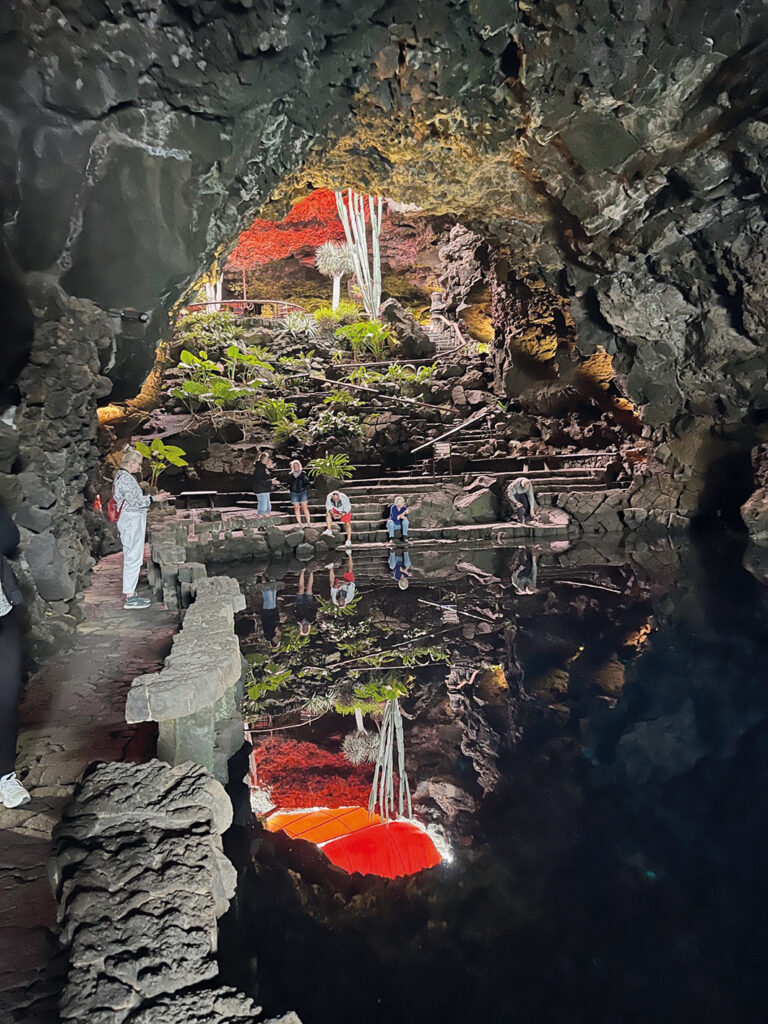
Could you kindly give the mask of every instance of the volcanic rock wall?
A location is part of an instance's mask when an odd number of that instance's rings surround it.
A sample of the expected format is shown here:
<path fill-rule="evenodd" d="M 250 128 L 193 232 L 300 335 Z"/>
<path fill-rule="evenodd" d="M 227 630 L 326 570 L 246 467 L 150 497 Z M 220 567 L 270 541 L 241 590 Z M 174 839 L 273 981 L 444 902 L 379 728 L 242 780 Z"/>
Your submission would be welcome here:
<path fill-rule="evenodd" d="M 19 0 L 0 11 L 3 238 L 0 279 L 7 283 L 6 380 L 13 379 L 32 341 L 30 308 L 41 275 L 59 297 L 54 305 L 37 305 L 33 358 L 20 382 L 19 444 L 30 454 L 10 466 L 14 473 L 32 468 L 44 483 L 55 468 L 42 462 L 52 423 L 68 424 L 52 443 L 62 494 L 46 507 L 27 495 L 40 552 L 28 562 L 40 598 L 56 605 L 71 600 L 85 567 L 82 530 L 67 521 L 81 507 L 88 473 L 95 466 L 94 407 L 107 385 L 94 379 L 106 371 L 119 397 L 137 392 L 174 301 L 273 194 L 281 205 L 310 186 L 349 184 L 380 192 L 432 215 L 450 214 L 504 252 L 517 277 L 539 278 L 570 301 L 579 349 L 587 356 L 602 345 L 655 434 L 681 436 L 695 423 L 753 424 L 768 408 L 765 177 L 768 124 L 760 119 L 766 82 L 765 42 L 768 13 L 760 0 L 724 4 L 703 0 L 661 6 L 641 2 L 499 3 L 495 0 L 322 4 L 283 0 L 254 5 L 244 0 Z M 73 337 L 67 373 L 44 361 L 55 334 Z M 83 345 L 83 318 L 95 332 Z"/>

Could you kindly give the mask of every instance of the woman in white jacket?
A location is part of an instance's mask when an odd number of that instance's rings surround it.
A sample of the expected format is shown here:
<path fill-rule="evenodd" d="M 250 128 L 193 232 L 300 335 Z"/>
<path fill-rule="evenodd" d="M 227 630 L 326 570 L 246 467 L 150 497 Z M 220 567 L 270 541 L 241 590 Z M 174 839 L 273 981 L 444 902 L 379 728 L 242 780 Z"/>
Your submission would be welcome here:
<path fill-rule="evenodd" d="M 147 608 L 151 600 L 136 595 L 136 589 L 144 556 L 147 511 L 151 503 L 166 500 L 169 496 L 168 492 L 160 492 L 153 496 L 144 494 L 133 475 L 141 471 L 142 455 L 134 449 L 128 449 L 124 454 L 113 484 L 113 495 L 119 515 L 117 525 L 123 549 L 123 577 L 124 609 Z"/>

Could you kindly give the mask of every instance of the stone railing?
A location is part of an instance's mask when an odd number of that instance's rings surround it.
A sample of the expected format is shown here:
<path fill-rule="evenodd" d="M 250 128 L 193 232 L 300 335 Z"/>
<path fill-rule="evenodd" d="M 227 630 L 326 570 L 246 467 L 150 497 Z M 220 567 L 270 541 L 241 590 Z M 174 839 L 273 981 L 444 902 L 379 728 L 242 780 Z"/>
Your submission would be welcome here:
<path fill-rule="evenodd" d="M 218 779 L 226 780 L 226 762 L 243 742 L 242 724 L 238 708 L 244 665 L 234 627 L 234 614 L 246 606 L 236 580 L 226 577 L 206 578 L 204 566 L 186 565 L 180 568 L 186 597 L 195 598 L 186 611 L 181 629 L 174 639 L 171 653 L 160 671 L 139 676 L 133 680 L 127 697 L 125 715 L 128 723 L 151 721 L 159 723 L 158 756 L 173 765 L 193 761 L 211 770 Z"/>
<path fill-rule="evenodd" d="M 286 557 L 296 557 L 300 562 L 322 557 L 343 543 L 343 537 L 335 527 L 333 536 L 324 535 L 323 527 L 264 525 L 246 517 L 231 516 L 200 520 L 168 520 L 149 530 L 150 558 L 148 564 L 148 579 L 153 588 L 162 590 L 164 605 L 169 608 L 176 608 L 185 601 L 185 585 L 193 582 L 183 568 L 186 562 L 202 565 L 250 560 L 276 560 Z"/>
<path fill-rule="evenodd" d="M 193 765 L 174 767 L 154 761 L 141 765 L 116 763 L 99 765 L 80 784 L 54 832 L 51 877 L 57 903 L 62 945 L 68 948 L 68 973 L 59 1005 L 62 1024 L 186 1024 L 228 1024 L 254 1022 L 260 1010 L 249 996 L 217 983 L 217 920 L 226 910 L 235 890 L 236 872 L 223 853 L 221 836 L 232 823 L 232 809 L 224 788 L 203 769 Z M 282 1017 L 282 1024 L 301 1024 L 294 1013 Z"/>

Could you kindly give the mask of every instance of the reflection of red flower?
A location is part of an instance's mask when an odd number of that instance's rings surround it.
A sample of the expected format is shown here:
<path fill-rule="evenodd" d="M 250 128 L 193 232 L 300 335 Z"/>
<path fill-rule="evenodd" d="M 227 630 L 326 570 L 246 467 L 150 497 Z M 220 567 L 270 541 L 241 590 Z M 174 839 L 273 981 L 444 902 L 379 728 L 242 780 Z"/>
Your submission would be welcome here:
<path fill-rule="evenodd" d="M 327 241 L 345 241 L 344 229 L 337 212 L 335 196 L 332 190 L 319 189 L 295 203 L 285 218 L 279 222 L 257 218 L 250 227 L 240 235 L 235 249 L 229 258 L 228 266 L 237 269 L 246 269 L 290 256 L 304 248 L 315 248 Z"/>
<path fill-rule="evenodd" d="M 251 753 L 251 773 L 253 783 L 259 787 L 270 790 L 272 803 L 282 809 L 360 805 L 367 806 L 373 775 L 373 765 L 354 766 L 348 763 L 341 753 L 333 754 L 312 743 L 274 737 L 260 741 Z"/>

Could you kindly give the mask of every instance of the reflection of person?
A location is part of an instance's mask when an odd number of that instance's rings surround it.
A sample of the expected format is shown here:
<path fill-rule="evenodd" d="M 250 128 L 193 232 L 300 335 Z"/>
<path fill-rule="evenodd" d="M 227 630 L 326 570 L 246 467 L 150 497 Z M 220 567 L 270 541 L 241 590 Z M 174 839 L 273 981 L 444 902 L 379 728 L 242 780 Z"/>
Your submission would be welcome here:
<path fill-rule="evenodd" d="M 391 506 L 387 523 L 390 542 L 394 542 L 395 533 L 398 528 L 401 528 L 403 541 L 407 542 L 407 537 L 409 525 L 408 510 L 404 496 L 397 496 Z"/>
<path fill-rule="evenodd" d="M 295 614 L 300 633 L 305 636 L 310 635 L 311 627 L 317 616 L 317 601 L 312 592 L 314 575 L 311 571 L 305 583 L 306 570 L 302 569 L 299 575 L 298 592 L 295 602 Z"/>
<path fill-rule="evenodd" d="M 299 460 L 293 460 L 290 464 L 290 472 L 288 476 L 290 500 L 292 504 L 297 523 L 302 526 L 302 513 L 306 521 L 306 525 L 310 525 L 311 521 L 308 503 L 308 497 L 309 479 Z"/>
<path fill-rule="evenodd" d="M 262 628 L 265 639 L 272 644 L 275 644 L 279 638 L 278 632 L 280 619 L 279 618 L 279 612 L 276 605 L 276 588 L 272 587 L 267 587 L 262 592 L 262 609 L 261 614 Z"/>
<path fill-rule="evenodd" d="M 344 547 L 351 548 L 351 502 L 346 495 L 336 490 L 330 493 L 326 500 L 326 535 L 332 535 L 332 522 L 339 522 L 345 527 L 347 540 Z"/>
<path fill-rule="evenodd" d="M 409 553 L 406 551 L 399 555 L 393 550 L 390 553 L 388 561 L 389 566 L 393 574 L 393 579 L 397 582 L 398 586 L 401 590 L 407 589 L 409 585 L 411 573 L 411 561 Z"/>
<path fill-rule="evenodd" d="M 150 600 L 136 595 L 136 589 L 144 556 L 147 510 L 152 502 L 160 502 L 169 497 L 168 492 L 160 492 L 153 496 L 144 494 L 133 475 L 141 472 L 142 456 L 136 449 L 128 448 L 123 456 L 120 467 L 113 480 L 113 496 L 118 512 L 117 527 L 123 550 L 123 578 L 124 608 L 133 609 L 150 607 Z"/>
<path fill-rule="evenodd" d="M 512 587 L 520 594 L 528 594 L 535 593 L 537 589 L 538 563 L 539 547 L 521 549 L 518 553 L 517 563 L 511 577 Z"/>
<path fill-rule="evenodd" d="M 254 466 L 253 481 L 253 490 L 257 498 L 257 517 L 269 515 L 271 511 L 272 470 L 274 466 L 270 453 L 265 451 L 261 453 Z"/>
<path fill-rule="evenodd" d="M 329 563 L 329 572 L 330 594 L 332 602 L 340 608 L 344 608 L 349 603 L 353 600 L 355 593 L 355 581 L 352 557 L 351 552 L 347 557 L 347 569 L 344 573 L 342 582 L 338 580 L 335 574 L 333 563 Z"/>
<path fill-rule="evenodd" d="M 535 512 L 535 500 L 533 488 L 529 479 L 525 477 L 519 477 L 512 481 L 507 490 L 507 495 L 512 506 L 513 513 L 519 522 L 529 522 Z"/>
<path fill-rule="evenodd" d="M 18 730 L 18 707 L 22 686 L 22 630 L 20 620 L 20 610 L 23 600 L 7 557 L 20 541 L 19 530 L 9 514 L 0 509 L 0 663 L 2 667 L 0 674 L 0 804 L 8 808 L 20 807 L 30 801 L 30 795 L 17 779 L 15 771 L 16 749 Z"/>

